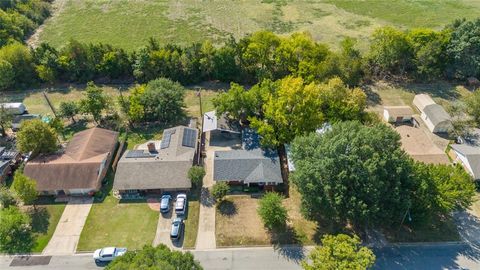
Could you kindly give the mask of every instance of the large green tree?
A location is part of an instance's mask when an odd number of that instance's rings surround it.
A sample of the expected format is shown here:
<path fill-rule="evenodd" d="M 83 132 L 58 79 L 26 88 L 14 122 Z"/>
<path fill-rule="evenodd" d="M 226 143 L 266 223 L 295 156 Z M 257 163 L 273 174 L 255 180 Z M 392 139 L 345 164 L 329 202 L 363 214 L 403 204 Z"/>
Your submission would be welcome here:
<path fill-rule="evenodd" d="M 17 146 L 20 151 L 24 153 L 32 152 L 32 158 L 39 154 L 46 154 L 54 152 L 57 148 L 57 135 L 54 129 L 47 124 L 43 122 L 39 119 L 35 119 L 22 122 L 19 132 L 17 134 Z"/>
<path fill-rule="evenodd" d="M 480 89 L 478 89 L 464 99 L 464 101 L 466 105 L 466 112 L 473 117 L 473 118 L 479 127 L 480 125 Z"/>
<path fill-rule="evenodd" d="M 79 113 L 79 108 L 78 104 L 74 101 L 67 101 L 61 103 L 59 109 L 59 115 L 64 118 L 69 118 L 74 123 L 76 123 L 76 121 L 74 117 Z"/>
<path fill-rule="evenodd" d="M 109 99 L 104 93 L 102 88 L 97 86 L 93 82 L 89 82 L 85 90 L 85 94 L 84 98 L 80 102 L 80 108 L 83 113 L 92 115 L 95 122 L 98 123 L 100 120 L 104 111 L 107 110 L 110 104 Z"/>
<path fill-rule="evenodd" d="M 480 39 L 478 38 L 480 35 L 480 17 L 472 21 L 460 20 L 453 23 L 448 29 L 452 32 L 450 41 L 447 48 L 447 53 L 449 61 L 448 66 L 448 70 L 453 77 L 461 79 L 467 78 L 471 76 L 476 77 L 480 77 Z"/>
<path fill-rule="evenodd" d="M 25 86 L 30 84 L 35 81 L 36 77 L 33 60 L 32 56 L 29 49 L 25 46 L 19 43 L 13 43 L 0 48 L 0 62 L 6 61 L 12 66 L 13 70 L 13 79 L 15 86 Z M 7 76 L 11 77 L 11 74 L 7 73 Z M 8 86 L 12 86 L 11 84 Z"/>
<path fill-rule="evenodd" d="M 263 222 L 265 227 L 269 229 L 283 228 L 285 226 L 288 216 L 287 209 L 283 206 L 282 201 L 283 197 L 279 194 L 274 192 L 267 192 L 262 198 L 259 202 L 259 207 L 258 205 L 257 211 Z"/>
<path fill-rule="evenodd" d="M 172 251 L 166 246 L 162 244 L 156 247 L 144 246 L 141 250 L 129 251 L 124 255 L 116 259 L 105 268 L 108 270 L 143 269 L 154 270 L 199 270 L 203 269 L 199 263 L 190 252 Z"/>
<path fill-rule="evenodd" d="M 17 203 L 17 201 L 14 195 L 14 194 L 9 188 L 5 187 L 1 186 L 3 187 L 0 187 L 0 209 L 5 208 L 7 208 L 11 206 L 15 206 Z"/>
<path fill-rule="evenodd" d="M 13 119 L 13 115 L 10 110 L 9 110 L 4 106 L 0 104 L 0 133 L 2 136 L 6 136 L 6 131 L 7 129 L 10 125 Z M 0 101 L 2 102 L 5 100 L 3 99 Z"/>
<path fill-rule="evenodd" d="M 295 137 L 303 135 L 313 131 L 320 127 L 324 121 L 329 121 L 334 122 L 340 120 L 362 120 L 366 106 L 366 95 L 359 88 L 349 89 L 339 78 L 334 78 L 323 84 L 317 84 L 313 83 L 307 84 L 300 78 L 286 77 L 278 82 L 274 91 L 267 92 L 260 97 L 264 100 L 262 107 L 262 114 L 254 117 L 250 117 L 251 125 L 261 135 L 263 144 L 273 146 L 279 146 L 286 143 L 290 143 Z"/>
<path fill-rule="evenodd" d="M 411 193 L 412 185 L 411 180 L 412 168 L 410 160 L 406 154 L 400 147 L 400 136 L 391 128 L 383 124 L 367 127 L 358 122 L 340 122 L 333 125 L 331 130 L 321 135 L 314 133 L 309 135 L 296 138 L 292 145 L 292 158 L 296 169 L 293 180 L 302 196 L 302 207 L 305 214 L 311 218 L 322 218 L 342 223 L 349 222 L 355 226 L 361 227 L 365 226 L 401 222 L 402 215 L 411 205 Z"/>
<path fill-rule="evenodd" d="M 397 29 L 387 26 L 389 27 L 378 28 L 373 34 L 371 38 L 371 44 L 368 59 L 370 70 L 374 76 L 398 75 L 402 76 L 413 69 L 413 51 L 408 41 L 405 33 Z"/>
<path fill-rule="evenodd" d="M 436 215 L 445 215 L 451 213 L 452 211 L 466 209 L 473 203 L 476 190 L 472 177 L 460 166 L 425 164 L 420 162 L 416 162 L 414 168 L 414 182 L 415 186 L 412 198 L 412 214 L 415 222 L 428 222 L 430 218 Z"/>
<path fill-rule="evenodd" d="M 34 203 L 38 196 L 38 193 L 36 189 L 36 182 L 19 171 L 16 171 L 14 176 L 14 180 L 12 186 L 13 190 L 14 190 L 18 197 L 24 204 L 29 205 L 33 203 Z"/>
<path fill-rule="evenodd" d="M 30 220 L 29 216 L 22 212 L 16 207 L 8 207 L 10 208 L 0 209 L 0 252 L 11 253 L 22 253 L 29 252 L 33 246 L 34 240 L 33 242 L 32 232 L 30 224 L 31 220 Z"/>
<path fill-rule="evenodd" d="M 141 103 L 145 109 L 145 113 L 149 121 L 150 120 L 159 121 L 165 124 L 170 124 L 180 120 L 185 116 L 184 108 L 185 106 L 184 102 L 185 88 L 178 83 L 165 78 L 159 78 L 148 83 L 141 97 Z"/>
<path fill-rule="evenodd" d="M 304 270 L 335 270 L 339 269 L 352 270 L 366 270 L 372 267 L 376 259 L 374 253 L 369 248 L 361 246 L 360 239 L 356 236 L 351 237 L 344 234 L 340 234 L 335 236 L 331 235 L 327 235 L 323 237 L 321 246 L 316 247 L 308 256 L 309 261 L 303 261 L 302 266 Z"/>

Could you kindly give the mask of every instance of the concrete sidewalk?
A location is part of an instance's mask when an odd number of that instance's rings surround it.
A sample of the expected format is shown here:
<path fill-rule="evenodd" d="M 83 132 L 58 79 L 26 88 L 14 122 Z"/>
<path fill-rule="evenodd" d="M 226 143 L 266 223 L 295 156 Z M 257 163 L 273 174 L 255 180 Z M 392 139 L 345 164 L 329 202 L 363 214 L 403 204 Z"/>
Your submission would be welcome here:
<path fill-rule="evenodd" d="M 48 244 L 43 251 L 42 255 L 70 255 L 75 253 L 80 236 L 93 203 L 93 198 L 89 197 L 88 198 L 80 197 L 70 198 L 69 202 L 65 208 L 54 233 Z"/>

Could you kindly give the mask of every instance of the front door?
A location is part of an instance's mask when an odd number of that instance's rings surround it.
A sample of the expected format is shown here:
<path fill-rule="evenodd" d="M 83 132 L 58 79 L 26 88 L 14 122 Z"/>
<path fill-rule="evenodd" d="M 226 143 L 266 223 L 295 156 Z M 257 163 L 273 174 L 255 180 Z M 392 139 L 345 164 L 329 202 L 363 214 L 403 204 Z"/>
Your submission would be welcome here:
<path fill-rule="evenodd" d="M 400 116 L 396 118 L 396 122 L 398 123 L 402 123 L 403 122 L 403 118 L 404 117 Z"/>

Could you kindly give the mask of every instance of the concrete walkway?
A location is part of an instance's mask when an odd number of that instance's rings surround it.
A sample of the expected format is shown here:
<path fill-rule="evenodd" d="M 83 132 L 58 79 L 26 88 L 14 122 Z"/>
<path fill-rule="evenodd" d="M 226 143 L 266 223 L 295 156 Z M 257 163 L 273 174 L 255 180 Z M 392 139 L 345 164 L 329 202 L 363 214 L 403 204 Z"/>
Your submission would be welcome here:
<path fill-rule="evenodd" d="M 69 199 L 69 202 L 65 208 L 54 233 L 48 244 L 43 251 L 42 255 L 67 255 L 74 254 L 83 228 L 91 208 L 93 202 L 93 198 L 74 197 Z"/>
<path fill-rule="evenodd" d="M 205 142 L 207 145 L 207 150 L 205 162 L 205 168 L 206 174 L 203 180 L 203 184 L 200 201 L 199 222 L 198 232 L 197 236 L 196 245 L 196 249 L 208 250 L 209 249 L 216 249 L 215 222 L 215 216 L 216 212 L 215 207 L 214 200 L 209 191 L 209 189 L 214 185 L 213 176 L 213 165 L 214 149 L 209 149 L 208 145 L 210 138 L 209 133 L 206 134 Z"/>

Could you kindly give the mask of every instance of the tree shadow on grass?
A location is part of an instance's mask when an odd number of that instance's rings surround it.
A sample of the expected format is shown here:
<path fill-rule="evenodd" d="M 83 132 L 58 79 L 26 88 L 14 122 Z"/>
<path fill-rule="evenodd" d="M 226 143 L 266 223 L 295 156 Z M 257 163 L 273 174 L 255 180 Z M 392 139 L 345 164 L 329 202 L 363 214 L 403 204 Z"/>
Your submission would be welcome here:
<path fill-rule="evenodd" d="M 31 222 L 32 230 L 35 233 L 42 233 L 42 234 L 47 232 L 50 222 L 50 215 L 45 207 L 38 207 L 35 209 L 29 209 L 28 214 L 33 222 Z"/>
<path fill-rule="evenodd" d="M 237 214 L 237 208 L 234 202 L 233 202 L 229 200 L 223 200 L 217 207 L 221 215 L 229 217 L 231 217 Z"/>
<path fill-rule="evenodd" d="M 367 102 L 368 106 L 373 106 L 382 104 L 382 100 L 379 94 L 373 91 L 371 87 L 369 86 L 367 86 L 362 88 L 367 97 Z"/>
<path fill-rule="evenodd" d="M 279 253 L 281 256 L 290 261 L 298 263 L 306 258 L 306 251 L 297 233 L 293 227 L 286 225 L 285 226 L 278 228 L 273 229 L 268 231 L 271 235 L 271 242 L 275 251 Z"/>

